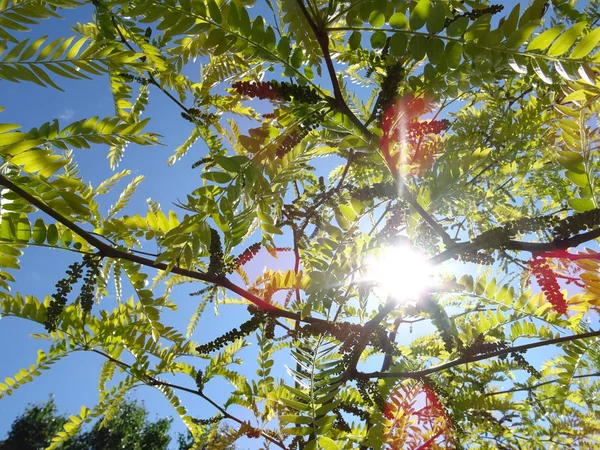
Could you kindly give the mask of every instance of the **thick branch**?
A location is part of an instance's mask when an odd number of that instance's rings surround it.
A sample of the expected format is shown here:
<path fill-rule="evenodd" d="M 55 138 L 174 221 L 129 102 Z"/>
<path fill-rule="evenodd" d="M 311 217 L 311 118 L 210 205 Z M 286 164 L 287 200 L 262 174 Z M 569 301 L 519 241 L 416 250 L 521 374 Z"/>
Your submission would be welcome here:
<path fill-rule="evenodd" d="M 418 379 L 433 373 L 439 372 L 456 366 L 479 361 L 510 354 L 514 352 L 522 352 L 534 348 L 547 346 L 577 340 L 600 336 L 600 331 L 589 332 L 531 343 L 518 346 L 514 346 L 483 354 L 466 357 L 462 357 L 449 362 L 418 371 L 406 372 L 380 372 L 360 373 L 356 374 L 358 378 L 396 378 L 394 379 L 409 378 Z"/>
<path fill-rule="evenodd" d="M 526 251 L 535 254 L 542 254 L 546 253 L 578 246 L 583 243 L 591 241 L 600 237 L 600 228 L 576 235 L 570 238 L 558 240 L 546 243 L 536 243 L 517 241 L 511 240 L 504 244 L 504 249 L 519 251 Z M 486 248 L 486 243 L 464 242 L 455 244 L 443 252 L 431 258 L 429 262 L 435 266 L 443 262 L 461 254 L 473 252 Z M 574 259 L 587 259 L 580 256 L 572 258 L 567 254 L 565 258 Z M 587 258 L 588 259 L 594 259 L 593 255 Z M 559 257 L 553 255 L 551 257 Z"/>

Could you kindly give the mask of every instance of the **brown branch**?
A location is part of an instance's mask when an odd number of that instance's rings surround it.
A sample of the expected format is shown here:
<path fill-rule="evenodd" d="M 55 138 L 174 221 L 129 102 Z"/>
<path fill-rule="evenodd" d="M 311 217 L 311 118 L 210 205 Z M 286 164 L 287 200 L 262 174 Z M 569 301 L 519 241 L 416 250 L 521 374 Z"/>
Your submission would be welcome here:
<path fill-rule="evenodd" d="M 0 174 L 0 185 L 4 186 L 12 191 L 78 235 L 91 245 L 99 250 L 101 256 L 126 260 L 149 267 L 165 271 L 169 268 L 166 263 L 157 263 L 150 259 L 124 251 L 107 244 L 82 228 L 47 205 L 42 201 L 15 184 L 2 174 Z M 195 271 L 174 266 L 171 271 L 177 274 L 223 287 L 232 291 L 264 310 L 268 311 L 278 316 L 297 320 L 301 317 L 293 312 L 284 310 L 259 298 L 255 295 L 236 285 L 224 276 Z M 321 321 L 318 319 L 306 318 L 305 321 Z"/>
<path fill-rule="evenodd" d="M 145 379 L 137 378 L 142 382 L 150 386 L 154 386 L 158 385 L 167 387 L 196 395 L 202 398 L 214 407 L 226 418 L 234 421 L 243 426 L 249 426 L 258 431 L 266 439 L 272 443 L 285 450 L 288 448 L 280 441 L 263 432 L 263 431 L 255 428 L 230 413 L 202 392 L 196 389 L 193 389 L 167 382 L 161 380 L 155 377 L 144 374 Z M 115 364 L 129 371 L 131 375 L 135 376 L 130 370 L 132 366 L 117 359 L 100 350 L 94 349 L 90 349 L 91 352 L 101 355 Z"/>
<path fill-rule="evenodd" d="M 595 239 L 600 238 L 600 228 L 576 235 L 572 237 L 553 241 L 546 243 L 536 243 L 517 241 L 511 240 L 504 244 L 503 249 L 519 251 L 526 251 L 535 254 L 540 254 L 575 247 L 581 244 Z M 461 254 L 473 252 L 486 248 L 486 242 L 476 243 L 472 242 L 464 242 L 455 244 L 443 252 L 431 258 L 429 262 L 434 265 L 439 264 Z M 570 255 L 577 259 L 586 259 L 577 255 Z M 594 259 L 588 257 L 587 259 Z"/>
<path fill-rule="evenodd" d="M 365 379 L 372 378 L 392 378 L 396 379 L 405 378 L 411 378 L 416 379 L 424 377 L 430 374 L 439 372 L 457 366 L 501 356 L 516 352 L 523 352 L 529 349 L 535 348 L 583 339 L 600 336 L 600 331 L 592 331 L 590 332 L 550 339 L 517 346 L 510 347 L 483 354 L 459 358 L 449 362 L 418 371 L 406 372 L 381 372 L 357 373 L 355 378 L 361 378 Z"/>

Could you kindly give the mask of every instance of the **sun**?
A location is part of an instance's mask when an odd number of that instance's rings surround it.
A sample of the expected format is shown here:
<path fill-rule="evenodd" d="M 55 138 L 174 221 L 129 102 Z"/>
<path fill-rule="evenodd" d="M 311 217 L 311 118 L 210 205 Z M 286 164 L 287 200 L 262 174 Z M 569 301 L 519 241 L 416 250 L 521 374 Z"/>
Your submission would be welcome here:
<path fill-rule="evenodd" d="M 407 303 L 416 302 L 422 294 L 435 284 L 435 280 L 433 267 L 424 255 L 407 245 L 377 249 L 375 253 L 368 256 L 366 263 L 366 273 L 362 280 L 377 283 L 384 291 L 385 295 L 400 303 Z"/>

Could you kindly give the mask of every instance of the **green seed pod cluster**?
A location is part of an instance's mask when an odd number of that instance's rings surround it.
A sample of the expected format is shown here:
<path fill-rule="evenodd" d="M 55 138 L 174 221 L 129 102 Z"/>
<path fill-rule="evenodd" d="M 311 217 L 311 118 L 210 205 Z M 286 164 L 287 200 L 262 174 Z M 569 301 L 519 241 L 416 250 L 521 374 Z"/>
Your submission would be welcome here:
<path fill-rule="evenodd" d="M 430 297 L 421 303 L 424 312 L 429 314 L 432 323 L 438 330 L 444 343 L 446 351 L 452 352 L 455 346 L 454 337 L 451 330 L 452 326 L 448 316 L 440 305 Z"/>
<path fill-rule="evenodd" d="M 251 311 L 253 317 L 240 325 L 239 329 L 235 328 L 214 340 L 202 345 L 196 347 L 196 351 L 201 354 L 207 354 L 219 350 L 229 343 L 233 342 L 240 338 L 247 336 L 258 329 L 263 323 L 274 322 L 273 318 L 265 311 L 252 309 Z"/>
<path fill-rule="evenodd" d="M 483 265 L 494 265 L 495 259 L 492 254 L 487 251 L 478 251 L 476 252 L 467 252 L 454 255 L 453 258 L 463 262 L 466 262 Z"/>
<path fill-rule="evenodd" d="M 210 257 L 208 266 L 207 273 L 217 275 L 223 275 L 225 268 L 224 261 L 224 257 L 220 235 L 215 229 L 211 228 L 211 240 L 209 250 Z"/>
<path fill-rule="evenodd" d="M 203 392 L 204 384 L 204 375 L 201 369 L 198 369 L 195 378 L 196 385 L 198 390 L 198 392 L 202 393 Z"/>
<path fill-rule="evenodd" d="M 408 209 L 405 204 L 398 202 L 391 208 L 390 215 L 385 224 L 377 234 L 376 238 L 378 242 L 384 243 L 388 243 L 397 238 L 406 224 L 409 216 Z"/>
<path fill-rule="evenodd" d="M 577 213 L 562 220 L 557 223 L 552 231 L 552 232 L 556 240 L 566 239 L 577 234 L 582 231 L 592 229 L 600 224 L 600 207 L 592 210 L 580 213 Z"/>
<path fill-rule="evenodd" d="M 217 290 L 218 290 L 218 286 L 214 285 L 211 285 L 194 292 L 193 292 L 188 295 L 193 296 L 200 296 L 208 293 L 208 294 L 212 295 L 216 294 Z"/>
<path fill-rule="evenodd" d="M 359 392 L 362 398 L 365 403 L 370 405 L 374 405 L 381 411 L 385 411 L 385 401 L 382 396 L 376 383 L 372 381 L 360 378 L 356 380 L 356 385 Z"/>
<path fill-rule="evenodd" d="M 522 354 L 522 352 L 511 352 L 511 356 L 514 362 L 521 368 L 526 371 L 532 376 L 538 379 L 542 378 L 541 377 L 541 373 L 526 360 Z"/>
<path fill-rule="evenodd" d="M 381 84 L 381 90 L 376 103 L 377 117 L 381 122 L 384 112 L 393 104 L 398 96 L 398 87 L 404 78 L 405 74 L 405 71 L 402 63 L 399 62 L 387 67 L 387 73 Z"/>
<path fill-rule="evenodd" d="M 369 412 L 364 410 L 360 408 L 355 405 L 343 402 L 342 401 L 336 409 L 336 410 L 340 410 L 350 414 L 352 414 L 358 417 L 364 421 L 368 422 L 370 418 Z"/>
<path fill-rule="evenodd" d="M 181 115 L 184 119 L 190 122 L 195 123 L 198 121 L 202 122 L 205 125 L 210 125 L 218 120 L 218 115 L 211 113 L 205 113 L 196 108 L 189 108 L 187 112 L 182 112 Z"/>
<path fill-rule="evenodd" d="M 507 345 L 505 341 L 485 341 L 485 335 L 481 334 L 476 337 L 476 338 L 472 344 L 468 346 L 463 348 L 461 352 L 463 357 L 467 358 L 473 356 L 485 354 L 507 348 Z"/>
<path fill-rule="evenodd" d="M 80 295 L 80 303 L 84 314 L 89 314 L 92 308 L 94 299 L 94 291 L 97 284 L 98 277 L 101 275 L 101 269 L 102 257 L 87 254 L 83 256 L 83 264 L 87 269 L 86 273 L 84 277 Z"/>
<path fill-rule="evenodd" d="M 57 289 L 56 293 L 52 295 L 53 300 L 51 301 L 47 311 L 47 315 L 44 324 L 46 330 L 50 332 L 56 331 L 60 314 L 62 313 L 67 303 L 67 295 L 73 290 L 73 285 L 81 279 L 83 273 L 84 263 L 75 262 L 69 266 L 66 272 L 67 276 L 57 282 L 55 286 Z"/>
<path fill-rule="evenodd" d="M 395 184 L 387 182 L 379 182 L 371 185 L 355 189 L 351 193 L 352 198 L 362 201 L 368 201 L 380 198 L 381 199 L 393 199 L 399 197 L 399 193 Z"/>
<path fill-rule="evenodd" d="M 291 130 L 284 138 L 277 149 L 276 154 L 278 158 L 282 158 L 293 149 L 296 145 L 300 144 L 305 137 L 313 130 L 317 128 L 323 120 L 326 114 L 325 112 L 320 112 L 309 117 L 297 125 L 295 129 Z"/>

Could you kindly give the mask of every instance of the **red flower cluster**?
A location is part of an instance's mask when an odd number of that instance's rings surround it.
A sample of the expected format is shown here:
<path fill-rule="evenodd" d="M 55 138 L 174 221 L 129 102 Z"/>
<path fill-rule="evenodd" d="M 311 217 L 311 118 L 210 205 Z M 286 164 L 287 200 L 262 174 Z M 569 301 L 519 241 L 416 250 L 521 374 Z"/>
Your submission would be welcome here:
<path fill-rule="evenodd" d="M 270 82 L 238 81 L 231 86 L 241 95 L 245 95 L 254 98 L 273 100 L 279 100 L 281 97 L 278 89 Z"/>
<path fill-rule="evenodd" d="M 446 119 L 440 120 L 435 120 L 419 122 L 420 121 L 414 121 L 408 124 L 408 138 L 409 142 L 415 144 L 424 136 L 428 134 L 439 134 L 442 132 L 447 130 L 450 126 L 450 121 Z"/>
<path fill-rule="evenodd" d="M 541 288 L 549 302 L 553 305 L 554 310 L 561 314 L 565 314 L 567 311 L 568 305 L 560 289 L 556 276 L 547 264 L 545 256 L 535 256 L 530 263 L 531 270 Z"/>

